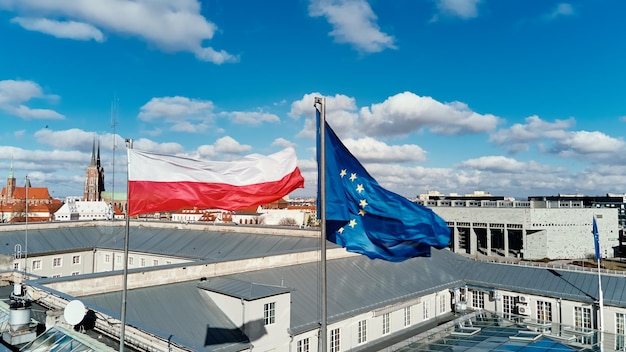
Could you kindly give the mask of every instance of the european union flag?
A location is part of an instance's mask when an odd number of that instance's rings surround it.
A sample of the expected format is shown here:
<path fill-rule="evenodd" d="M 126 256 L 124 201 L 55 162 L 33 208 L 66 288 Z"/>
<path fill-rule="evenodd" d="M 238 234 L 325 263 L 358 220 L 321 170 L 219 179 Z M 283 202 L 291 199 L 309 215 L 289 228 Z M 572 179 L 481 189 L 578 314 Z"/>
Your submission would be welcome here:
<path fill-rule="evenodd" d="M 595 250 L 595 255 L 597 260 L 601 259 L 600 258 L 600 252 L 599 235 L 596 220 L 595 216 L 593 219 L 593 231 Z"/>
<path fill-rule="evenodd" d="M 363 254 L 373 259 L 378 258 L 396 262 L 419 256 L 430 256 L 430 248 L 446 248 L 450 241 L 450 230 L 445 221 L 430 209 L 410 201 L 406 198 L 383 188 L 376 181 L 347 149 L 329 126 L 325 122 L 326 192 L 326 229 L 327 239 L 344 247 L 349 251 Z"/>

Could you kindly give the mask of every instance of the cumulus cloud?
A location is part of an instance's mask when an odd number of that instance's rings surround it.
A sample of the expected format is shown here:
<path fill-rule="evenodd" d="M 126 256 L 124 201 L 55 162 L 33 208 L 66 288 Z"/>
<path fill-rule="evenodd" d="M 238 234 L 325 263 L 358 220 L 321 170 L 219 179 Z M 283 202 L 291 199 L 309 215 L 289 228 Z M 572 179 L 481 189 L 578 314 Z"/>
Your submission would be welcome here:
<path fill-rule="evenodd" d="M 268 113 L 260 112 L 245 112 L 236 111 L 232 112 L 227 112 L 223 114 L 229 117 L 231 121 L 237 124 L 255 125 L 259 125 L 265 122 L 275 123 L 280 121 L 280 119 L 277 115 Z"/>
<path fill-rule="evenodd" d="M 354 131 L 354 126 L 358 117 L 355 99 L 338 93 L 334 96 L 325 96 L 319 93 L 310 93 L 304 95 L 301 99 L 294 101 L 288 114 L 292 118 L 296 119 L 301 116 L 305 116 L 305 122 L 304 127 L 297 136 L 311 139 L 315 138 L 316 122 L 315 108 L 313 106 L 316 97 L 325 98 L 326 104 L 326 119 L 335 131 L 347 136 L 351 135 Z"/>
<path fill-rule="evenodd" d="M 485 156 L 464 161 L 459 165 L 463 168 L 467 168 L 477 170 L 494 172 L 495 173 L 526 173 L 531 172 L 535 173 L 546 172 L 561 172 L 566 171 L 563 169 L 540 164 L 534 161 L 522 162 L 515 159 L 503 156 Z"/>
<path fill-rule="evenodd" d="M 62 38 L 78 40 L 94 40 L 98 42 L 104 41 L 104 36 L 102 32 L 93 26 L 86 23 L 71 21 L 61 21 L 51 20 L 44 18 L 32 18 L 16 17 L 11 20 L 12 23 L 17 23 L 25 29 L 51 35 L 58 38 Z"/>
<path fill-rule="evenodd" d="M 566 17 L 575 15 L 575 11 L 572 5 L 568 3 L 559 3 L 553 11 L 546 15 L 546 19 L 551 20 L 562 17 Z"/>
<path fill-rule="evenodd" d="M 311 0 L 309 7 L 309 15 L 312 17 L 325 17 L 328 22 L 332 25 L 333 29 L 329 34 L 339 43 L 345 43 L 350 44 L 358 50 L 367 53 L 371 53 L 380 52 L 386 49 L 395 49 L 394 41 L 393 37 L 381 31 L 377 23 L 377 17 L 366 0 Z"/>
<path fill-rule="evenodd" d="M 176 154 L 181 154 L 184 150 L 183 146 L 178 143 L 171 142 L 161 143 L 156 142 L 146 138 L 140 138 L 133 141 L 133 148 L 136 149 L 148 151 L 156 153 L 167 154 L 171 155 Z"/>
<path fill-rule="evenodd" d="M 163 122 L 170 125 L 170 130 L 184 132 L 202 132 L 206 130 L 214 120 L 215 116 L 213 111 L 214 106 L 211 101 L 195 99 L 191 99 L 186 97 L 176 96 L 170 97 L 153 98 L 140 108 L 139 119 L 148 122 Z"/>
<path fill-rule="evenodd" d="M 602 158 L 611 159 L 619 155 L 622 160 L 621 155 L 626 146 L 623 140 L 611 137 L 601 132 L 595 131 L 575 131 L 568 134 L 562 138 L 554 141 L 553 152 L 563 156 L 586 156 L 596 158 Z"/>
<path fill-rule="evenodd" d="M 212 39 L 218 27 L 201 15 L 201 3 L 196 0 L 162 1 L 146 0 L 64 0 L 50 1 L 28 0 L 0 0 L 0 8 L 20 14 L 13 20 L 24 28 L 50 34 L 59 37 L 85 40 L 86 36 L 91 35 L 93 39 L 103 38 L 102 32 L 106 32 L 137 37 L 167 52 L 192 52 L 198 60 L 219 64 L 238 61 L 238 57 L 223 50 L 216 50 L 211 47 L 203 46 L 204 42 Z M 70 28 L 77 30 L 80 34 L 73 38 L 69 32 Z M 28 19 L 32 14 L 37 14 L 36 18 Z"/>
<path fill-rule="evenodd" d="M 432 19 L 431 21 L 436 21 L 440 18 L 438 16 L 455 17 L 463 19 L 467 19 L 474 18 L 478 16 L 478 6 L 482 0 L 437 0 L 436 5 L 438 12 Z"/>
<path fill-rule="evenodd" d="M 271 146 L 278 146 L 284 148 L 291 147 L 295 147 L 295 143 L 289 141 L 283 138 L 276 138 L 271 144 Z"/>
<path fill-rule="evenodd" d="M 403 145 L 388 145 L 381 141 L 368 137 L 358 139 L 347 138 L 341 141 L 359 161 L 366 163 L 397 163 L 422 161 L 426 161 L 426 153 L 420 146 L 407 144 Z"/>
<path fill-rule="evenodd" d="M 0 109 L 10 114 L 27 120 L 32 119 L 65 119 L 63 115 L 53 110 L 45 109 L 38 109 L 30 108 L 23 104 L 29 101 L 36 98 L 53 101 L 58 99 L 56 95 L 44 94 L 43 89 L 36 83 L 31 81 L 4 80 L 0 82 Z"/>
<path fill-rule="evenodd" d="M 383 136 L 404 135 L 426 128 L 435 133 L 446 135 L 458 135 L 472 133 L 488 132 L 495 129 L 500 119 L 492 114 L 480 114 L 470 110 L 466 104 L 459 102 L 455 102 L 444 104 L 430 97 L 422 97 L 410 92 L 405 92 L 390 97 L 382 103 L 374 104 L 369 107 L 362 107 L 359 113 L 360 119 L 358 126 L 360 131 L 369 135 Z"/>
<path fill-rule="evenodd" d="M 542 139 L 559 139 L 563 138 L 568 134 L 565 130 L 575 126 L 575 119 L 571 118 L 564 120 L 557 119 L 553 122 L 548 122 L 535 115 L 525 118 L 525 123 L 517 123 L 508 128 L 499 130 L 490 135 L 489 140 L 498 145 L 504 145 L 508 147 L 508 151 L 512 153 L 523 151 L 527 151 L 529 147 L 528 144 Z"/>

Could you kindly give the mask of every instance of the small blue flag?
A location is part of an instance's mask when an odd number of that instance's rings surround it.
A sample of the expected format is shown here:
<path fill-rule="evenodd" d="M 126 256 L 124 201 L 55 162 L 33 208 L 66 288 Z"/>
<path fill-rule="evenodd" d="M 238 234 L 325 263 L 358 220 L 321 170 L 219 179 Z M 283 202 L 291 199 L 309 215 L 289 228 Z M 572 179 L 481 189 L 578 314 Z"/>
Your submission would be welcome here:
<path fill-rule="evenodd" d="M 376 181 L 347 149 L 326 122 L 325 124 L 326 188 L 326 203 L 322 207 L 326 213 L 326 231 L 327 239 L 346 248 L 350 252 L 361 253 L 372 259 L 380 259 L 397 262 L 420 256 L 430 256 L 431 247 L 446 248 L 450 241 L 450 230 L 446 222 L 430 209 L 410 201 L 406 198 L 383 188 Z"/>
<path fill-rule="evenodd" d="M 595 250 L 595 255 L 597 260 L 601 259 L 600 258 L 600 252 L 599 235 L 596 220 L 595 216 L 593 219 L 593 231 Z"/>

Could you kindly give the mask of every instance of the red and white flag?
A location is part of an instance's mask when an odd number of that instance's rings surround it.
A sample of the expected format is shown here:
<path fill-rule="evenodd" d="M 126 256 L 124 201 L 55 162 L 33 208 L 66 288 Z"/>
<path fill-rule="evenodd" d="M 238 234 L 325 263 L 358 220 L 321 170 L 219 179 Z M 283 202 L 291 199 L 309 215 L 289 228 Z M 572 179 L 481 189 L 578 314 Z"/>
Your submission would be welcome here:
<path fill-rule="evenodd" d="M 236 210 L 258 205 L 270 203 L 283 197 L 298 188 L 304 188 L 304 180 L 297 165 L 297 157 L 293 148 L 287 148 L 269 156 L 253 154 L 234 161 L 206 161 L 168 155 L 158 154 L 128 148 L 128 197 L 129 215 L 175 210 L 191 206 L 201 208 L 215 208 L 227 210 Z"/>

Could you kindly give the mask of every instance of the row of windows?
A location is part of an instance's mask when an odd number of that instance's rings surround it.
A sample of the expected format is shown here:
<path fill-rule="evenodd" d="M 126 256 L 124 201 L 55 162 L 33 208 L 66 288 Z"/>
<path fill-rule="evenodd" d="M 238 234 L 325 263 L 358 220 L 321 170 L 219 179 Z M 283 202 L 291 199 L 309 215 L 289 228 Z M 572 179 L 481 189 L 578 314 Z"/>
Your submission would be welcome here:
<path fill-rule="evenodd" d="M 340 337 L 341 335 L 340 328 L 337 328 L 330 331 L 330 352 L 337 352 L 341 351 Z M 358 344 L 362 344 L 367 342 L 367 320 L 362 320 L 358 322 L 357 341 Z M 389 334 L 391 329 L 390 318 L 390 313 L 385 313 L 381 316 L 382 320 L 382 334 L 385 335 Z M 310 345 L 309 338 L 304 338 L 296 342 L 296 352 L 309 352 Z M 403 319 L 404 327 L 407 327 L 411 325 L 411 307 L 403 307 Z M 430 318 L 430 305 L 428 301 L 424 301 L 422 304 L 422 317 L 425 320 Z M 444 297 L 439 298 L 439 313 L 445 312 L 447 299 Z M 265 305 L 266 312 L 268 308 L 268 304 Z M 265 315 L 266 319 L 265 320 L 267 326 L 267 315 Z"/>
<path fill-rule="evenodd" d="M 52 266 L 53 268 L 57 268 L 62 267 L 63 263 L 62 257 L 54 257 L 52 261 Z M 31 262 L 31 266 L 32 270 L 41 270 L 42 268 L 42 259 L 38 259 Z M 81 263 L 81 256 L 79 255 L 75 255 L 73 256 L 72 257 L 72 265 L 77 265 Z"/>
<path fill-rule="evenodd" d="M 143 267 L 147 266 L 147 261 L 149 261 L 145 258 L 140 257 L 139 259 L 139 263 L 141 267 Z M 128 259 L 128 265 L 135 265 L 135 259 L 133 256 L 129 256 Z M 105 263 L 110 263 L 111 261 L 111 255 L 109 254 L 105 254 L 105 258 L 104 259 Z M 122 255 L 116 255 L 116 264 L 121 264 L 122 262 Z M 152 265 L 154 266 L 158 266 L 159 264 L 159 260 L 157 259 L 153 259 L 152 261 Z M 172 262 L 168 260 L 164 262 L 167 265 L 172 264 Z"/>

